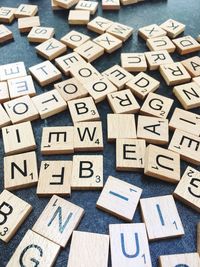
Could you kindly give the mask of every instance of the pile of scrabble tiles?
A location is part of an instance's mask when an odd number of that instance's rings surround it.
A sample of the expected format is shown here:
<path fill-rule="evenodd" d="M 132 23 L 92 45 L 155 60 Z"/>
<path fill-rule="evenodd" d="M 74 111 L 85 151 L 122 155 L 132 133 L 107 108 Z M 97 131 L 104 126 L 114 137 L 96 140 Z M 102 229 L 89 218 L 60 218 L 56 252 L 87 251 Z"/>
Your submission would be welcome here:
<path fill-rule="evenodd" d="M 174 198 L 178 199 L 198 212 L 200 211 L 200 172 L 197 168 L 200 164 L 200 115 L 188 110 L 200 107 L 200 56 L 193 56 L 175 63 L 170 55 L 176 51 L 180 56 L 200 50 L 200 37 L 185 36 L 177 37 L 186 30 L 184 24 L 170 19 L 161 25 L 149 25 L 139 29 L 138 34 L 145 42 L 150 51 L 142 53 L 121 53 L 121 66 L 115 65 L 101 73 L 90 63 L 106 53 L 111 53 L 120 48 L 133 33 L 132 27 L 114 22 L 102 17 L 90 18 L 97 10 L 98 2 L 70 0 L 51 0 L 53 10 L 76 7 L 69 11 L 68 23 L 73 24 L 86 25 L 88 29 L 100 35 L 91 41 L 90 36 L 75 30 L 69 32 L 59 40 L 54 38 L 55 28 L 41 26 L 37 6 L 21 4 L 18 8 L 0 7 L 0 42 L 4 44 L 13 38 L 13 33 L 4 25 L 17 18 L 19 31 L 27 34 L 27 42 L 37 43 L 35 50 L 44 60 L 39 64 L 30 67 L 28 73 L 23 61 L 0 65 L 0 124 L 4 146 L 4 190 L 0 195 L 0 239 L 8 243 L 33 209 L 30 204 L 16 196 L 12 191 L 37 185 L 37 193 L 39 197 L 51 197 L 50 201 L 30 230 L 25 235 L 6 266 L 30 266 L 30 262 L 38 266 L 52 266 L 57 258 L 60 248 L 64 248 L 72 237 L 67 267 L 101 267 L 108 266 L 109 244 L 110 242 L 112 267 L 125 266 L 152 267 L 148 241 L 184 236 L 184 230 Z M 176 184 L 173 195 L 162 195 L 149 198 L 141 198 L 143 189 L 115 177 L 109 176 L 104 184 L 103 173 L 103 156 L 95 153 L 104 149 L 102 123 L 96 104 L 107 99 L 113 113 L 107 115 L 107 141 L 116 143 L 116 171 L 142 171 L 145 175 Z M 126 224 L 109 224 L 109 235 L 103 234 L 75 231 L 84 215 L 84 209 L 63 198 L 71 195 L 71 190 L 101 190 L 95 207 L 122 219 Z M 43 128 L 40 150 L 42 155 L 72 154 L 78 152 L 94 152 L 94 154 L 73 155 L 73 160 L 46 160 L 41 162 L 39 176 L 35 151 L 36 143 L 31 121 L 38 119 L 45 119 L 68 109 L 74 126 L 50 127 Z M 159 259 L 160 267 L 181 266 L 200 267 L 199 253 L 184 254 L 161 255 Z M 183 108 L 175 108 L 170 120 L 167 119 L 174 100 L 154 92 L 160 87 L 160 82 L 144 72 L 148 70 L 158 70 L 168 86 L 173 86 L 173 92 Z M 102 9 L 114 10 L 120 7 L 119 1 L 102 0 Z M 35 89 L 34 80 L 42 87 L 53 83 L 53 89 L 38 95 Z M 133 217 L 139 202 L 143 223 L 132 223 Z M 188 165 L 181 178 L 180 165 L 183 159 Z M 121 0 L 121 5 L 132 4 L 138 2 L 133 0 Z M 200 224 L 198 234 L 198 252 L 200 252 Z M 74 50 L 70 53 L 66 53 L 68 47 Z M 170 140 L 169 129 L 173 134 Z M 143 103 L 139 105 L 137 98 Z M 66 77 L 61 81 L 62 75 Z"/>

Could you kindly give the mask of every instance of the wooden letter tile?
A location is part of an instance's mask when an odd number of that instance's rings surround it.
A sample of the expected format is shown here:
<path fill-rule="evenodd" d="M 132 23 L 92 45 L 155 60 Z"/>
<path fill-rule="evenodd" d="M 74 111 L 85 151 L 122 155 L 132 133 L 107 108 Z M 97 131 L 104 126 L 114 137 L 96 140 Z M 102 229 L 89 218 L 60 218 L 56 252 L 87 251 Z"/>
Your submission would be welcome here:
<path fill-rule="evenodd" d="M 200 212 L 199 186 L 200 178 L 200 172 L 197 170 L 189 166 L 188 166 L 183 175 L 173 194 L 175 198 L 179 199 L 181 201 L 190 207 L 191 207 Z"/>
<path fill-rule="evenodd" d="M 146 175 L 160 179 L 168 182 L 177 183 L 180 179 L 180 156 L 179 154 L 161 147 L 153 145 L 149 145 L 146 150 L 145 159 L 145 167 L 144 171 L 145 175 Z"/>
<path fill-rule="evenodd" d="M 16 62 L 14 63 L 7 64 L 3 65 L 0 65 L 0 79 L 1 81 L 5 81 L 7 80 L 16 78 L 26 76 L 27 74 L 25 67 L 24 62 Z"/>
<path fill-rule="evenodd" d="M 89 23 L 90 17 L 90 11 L 86 10 L 70 10 L 69 13 L 68 19 L 68 23 L 72 25 L 87 25 L 88 21 Z"/>
<path fill-rule="evenodd" d="M 48 60 L 33 66 L 29 68 L 29 70 L 31 74 L 37 81 L 41 86 L 45 86 L 54 82 L 60 79 L 61 79 L 61 72 Z"/>
<path fill-rule="evenodd" d="M 84 121 L 88 121 L 99 120 L 100 118 L 98 111 L 92 98 L 93 97 L 87 97 L 83 98 L 74 100 L 70 100 L 68 103 L 69 109 L 73 123 L 78 122 Z"/>
<path fill-rule="evenodd" d="M 80 46 L 81 45 L 89 40 L 90 40 L 90 36 L 87 35 L 77 31 L 73 30 L 71 31 L 65 35 L 60 39 L 62 43 L 63 43 L 69 47 L 73 49 Z M 95 3 L 94 1 L 93 3 Z"/>
<path fill-rule="evenodd" d="M 30 30 L 34 27 L 40 26 L 40 20 L 39 16 L 32 16 L 34 17 L 29 17 L 19 18 L 18 21 L 18 27 L 19 31 L 23 33 L 26 32 L 30 32 Z"/>
<path fill-rule="evenodd" d="M 146 43 L 147 47 L 152 51 L 161 51 L 165 50 L 169 52 L 169 53 L 173 53 L 174 52 L 176 48 L 172 41 L 167 36 L 163 36 L 161 37 L 157 37 L 148 39 Z"/>
<path fill-rule="evenodd" d="M 165 97 L 159 94 L 153 93 L 149 93 L 143 104 L 141 108 L 140 113 L 146 115 L 154 116 L 162 118 L 167 118 L 168 115 L 174 101 L 171 98 Z"/>
<path fill-rule="evenodd" d="M 3 103 L 9 100 L 10 99 L 8 87 L 7 82 L 0 82 L 0 103 Z"/>
<path fill-rule="evenodd" d="M 102 75 L 108 78 L 119 90 L 124 88 L 125 84 L 132 79 L 133 79 L 133 75 L 132 75 L 127 71 L 118 65 L 115 65 L 113 66 L 102 73 Z"/>
<path fill-rule="evenodd" d="M 102 0 L 102 10 L 119 10 L 120 8 L 120 0 Z"/>
<path fill-rule="evenodd" d="M 98 16 L 92 20 L 87 24 L 87 28 L 90 30 L 100 34 L 104 33 L 111 25 L 113 23 L 112 21 L 102 17 Z"/>
<path fill-rule="evenodd" d="M 15 8 L 7 7 L 0 7 L 0 22 L 5 23 L 12 23 L 12 22 L 14 19 L 15 18 L 14 14 L 16 9 Z"/>
<path fill-rule="evenodd" d="M 144 160 L 146 145 L 144 140 L 130 139 L 117 139 L 116 142 L 116 169 L 119 171 L 133 171 L 140 170 L 144 168 Z"/>
<path fill-rule="evenodd" d="M 179 62 L 175 63 L 174 63 L 162 65 L 160 67 L 160 72 L 168 86 L 182 84 L 190 81 L 191 78 L 189 74 L 183 65 Z"/>
<path fill-rule="evenodd" d="M 20 153 L 25 152 L 32 150 L 34 150 L 36 147 L 34 136 L 31 124 L 30 122 L 24 122 L 22 123 L 13 125 L 2 128 L 2 132 L 4 147 L 5 154 L 8 155 Z"/>
<path fill-rule="evenodd" d="M 145 139 L 148 143 L 159 144 L 167 144 L 169 140 L 169 133 L 168 120 L 154 117 L 146 116 L 140 116 L 142 115 L 138 116 L 137 135 L 138 138 Z"/>
<path fill-rule="evenodd" d="M 198 165 L 200 164 L 200 137 L 194 135 L 180 130 L 178 129 L 176 129 L 173 136 L 171 140 L 168 148 L 171 150 L 180 154 L 182 159 L 190 163 Z"/>
<path fill-rule="evenodd" d="M 94 122 L 90 121 L 92 122 L 79 122 L 74 124 L 74 150 L 77 151 L 102 151 L 103 149 L 103 137 L 102 122 Z"/>
<path fill-rule="evenodd" d="M 126 25 L 115 22 L 113 23 L 112 23 L 110 27 L 106 30 L 106 32 L 111 34 L 118 38 L 124 42 L 133 34 L 133 28 Z"/>
<path fill-rule="evenodd" d="M 108 265 L 109 242 L 109 236 L 104 234 L 91 233 L 89 232 L 74 231 L 72 236 L 72 240 L 70 248 L 69 258 L 68 262 L 67 267 L 75 267 L 79 266 L 80 262 L 80 258 L 81 260 L 81 267 L 94 267 L 94 263 L 96 267 L 107 267 Z M 82 247 L 81 251 L 80 249 L 80 243 Z"/>
<path fill-rule="evenodd" d="M 123 90 L 111 93 L 107 95 L 107 98 L 110 105 L 114 113 L 122 114 L 127 113 L 125 114 L 132 113 L 136 113 L 139 111 L 140 107 L 137 101 L 132 93 L 130 89 L 126 89 L 124 90 Z"/>
<path fill-rule="evenodd" d="M 0 25 L 0 44 L 8 41 L 12 39 L 13 39 L 13 35 L 11 31 L 5 26 L 4 25 Z"/>
<path fill-rule="evenodd" d="M 0 128 L 5 127 L 3 126 L 7 126 L 12 123 L 11 122 L 11 121 L 7 113 L 4 109 L 2 105 L 0 103 Z"/>
<path fill-rule="evenodd" d="M 21 262 L 24 266 L 28 264 L 29 265 L 33 263 L 35 264 L 36 263 L 42 266 L 48 267 L 52 267 L 54 264 L 59 252 L 60 248 L 60 246 L 58 245 L 30 230 L 28 230 L 20 243 L 6 266 L 7 267 L 11 267 L 17 265 L 15 264 L 21 261 Z"/>
<path fill-rule="evenodd" d="M 196 77 L 191 80 L 193 81 L 199 85 L 200 87 L 200 76 L 198 77 Z"/>
<path fill-rule="evenodd" d="M 132 220 L 142 192 L 142 189 L 131 184 L 111 176 L 109 176 L 103 189 L 97 202 L 97 208 L 101 209 L 124 220 L 128 222 L 131 222 Z"/>
<path fill-rule="evenodd" d="M 153 92 L 159 88 L 160 84 L 160 82 L 152 77 L 143 72 L 138 73 L 133 79 L 127 82 L 126 85 L 129 89 L 130 88 L 134 95 L 136 95 L 138 98 L 143 99 L 149 94 L 147 93 Z"/>
<path fill-rule="evenodd" d="M 172 19 L 170 19 L 166 21 L 159 26 L 166 31 L 168 36 L 171 38 L 175 38 L 185 30 L 185 25 L 179 22 Z"/>
<path fill-rule="evenodd" d="M 36 157 L 36 153 L 33 151 L 31 152 L 23 153 L 21 154 L 4 157 L 4 188 L 9 190 L 13 190 L 30 187 L 35 185 L 38 181 L 37 161 Z"/>
<path fill-rule="evenodd" d="M 173 63 L 173 60 L 169 53 L 170 52 L 164 51 L 152 51 L 150 52 L 145 52 L 145 56 L 148 64 L 149 70 L 155 70 L 159 69 L 160 65 L 164 64 L 168 64 Z"/>
<path fill-rule="evenodd" d="M 13 194 L 6 190 L 4 190 L 0 195 L 0 209 L 1 213 L 0 230 L 0 239 L 7 243 L 14 235 L 30 213 L 32 209 L 31 205 L 30 205 L 26 202 Z"/>
<path fill-rule="evenodd" d="M 200 44 L 191 36 L 185 36 L 180 38 L 174 39 L 173 38 L 173 43 L 175 44 L 177 48 L 177 52 L 182 55 L 183 55 L 194 52 L 199 51 L 200 51 Z"/>
<path fill-rule="evenodd" d="M 125 266 L 128 267 L 138 266 L 143 267 L 152 267 L 150 254 L 149 247 L 146 230 L 145 228 L 145 224 L 141 223 L 130 223 L 128 224 L 110 224 L 109 227 L 110 240 L 111 252 L 111 256 L 112 266 L 119 267 Z"/>
<path fill-rule="evenodd" d="M 20 4 L 18 8 L 16 10 L 14 14 L 16 18 L 31 17 L 36 15 L 38 11 L 38 6 L 36 5 L 24 4 Z"/>
<path fill-rule="evenodd" d="M 73 6 L 78 3 L 79 0 L 54 0 L 54 3 L 60 7 L 65 9 L 69 9 Z"/>
<path fill-rule="evenodd" d="M 36 52 L 43 57 L 49 60 L 53 60 L 54 59 L 62 54 L 67 51 L 67 49 L 66 45 L 54 38 L 52 38 L 42 43 L 37 46 L 36 47 Z"/>
<path fill-rule="evenodd" d="M 36 43 L 41 43 L 53 37 L 55 33 L 55 32 L 54 28 L 50 27 L 33 27 L 29 33 L 27 37 L 29 42 Z"/>
<path fill-rule="evenodd" d="M 75 7 L 76 10 L 86 10 L 90 11 L 90 14 L 94 15 L 96 13 L 98 6 L 98 2 L 92 1 L 88 1 L 80 0 Z"/>
<path fill-rule="evenodd" d="M 198 253 L 187 253 L 183 254 L 179 254 L 165 255 L 159 257 L 160 267 L 164 267 L 179 266 L 184 266 L 195 267 L 200 266 L 200 259 Z"/>
<path fill-rule="evenodd" d="M 114 36 L 108 33 L 104 33 L 98 37 L 92 40 L 96 43 L 104 48 L 107 53 L 111 53 L 118 49 L 122 46 L 122 41 Z"/>
<path fill-rule="evenodd" d="M 42 161 L 41 164 L 37 189 L 37 194 L 40 196 L 47 196 L 55 194 L 62 195 L 70 195 L 71 191 L 70 180 L 71 182 L 72 168 L 72 161 L 64 161 L 58 160 L 60 161 Z"/>
<path fill-rule="evenodd" d="M 107 114 L 107 135 L 108 141 L 114 141 L 119 138 L 137 138 L 136 134 L 135 115 L 133 114 Z"/>
<path fill-rule="evenodd" d="M 74 144 L 73 140 L 74 136 L 73 132 L 74 132 L 73 126 L 63 126 L 61 127 L 45 127 L 43 128 L 41 146 L 41 152 L 43 155 L 58 154 L 69 154 L 74 152 Z"/>
<path fill-rule="evenodd" d="M 54 195 L 50 200 L 46 207 L 38 219 L 33 227 L 33 231 L 47 238 L 62 247 L 65 247 L 74 229 L 76 229 L 80 222 L 84 214 L 84 210 L 80 207 L 58 196 Z"/>
<path fill-rule="evenodd" d="M 40 115 L 41 119 L 44 119 L 54 115 L 65 110 L 66 110 L 67 104 L 56 89 L 52 90 L 36 96 L 32 98 L 32 100 L 34 104 Z"/>
<path fill-rule="evenodd" d="M 187 70 L 191 76 L 191 77 L 195 77 L 200 76 L 200 57 L 198 56 L 196 56 L 182 61 L 181 62 Z"/>
<path fill-rule="evenodd" d="M 147 65 L 144 53 L 121 53 L 121 66 L 126 70 L 130 72 L 137 72 L 146 71 L 147 69 Z"/>
<path fill-rule="evenodd" d="M 172 195 L 164 195 L 166 196 L 161 196 L 141 199 L 140 201 L 143 221 L 145 222 L 148 236 L 149 240 L 154 240 L 163 239 L 180 236 L 184 235 L 184 231 L 182 223 L 179 216 L 175 202 Z"/>
<path fill-rule="evenodd" d="M 140 28 L 138 32 L 139 36 L 145 40 L 145 41 L 150 38 L 166 36 L 167 34 L 167 32 L 157 25 L 155 24 L 151 24 L 153 25 L 150 25 Z"/>
<path fill-rule="evenodd" d="M 103 186 L 103 156 L 101 155 L 75 155 L 77 156 L 73 156 L 73 168 L 71 182 L 71 186 L 72 190 L 90 190 L 101 189 Z"/>
<path fill-rule="evenodd" d="M 171 129 L 178 129 L 192 134 L 200 137 L 200 115 L 187 111 L 177 108 L 174 111 L 174 112 L 169 123 L 170 130 Z"/>
<path fill-rule="evenodd" d="M 32 101 L 30 97 L 31 96 L 26 95 L 9 101 L 3 104 L 13 124 L 22 122 L 27 121 L 31 121 L 35 120 L 39 118 L 39 114 Z"/>

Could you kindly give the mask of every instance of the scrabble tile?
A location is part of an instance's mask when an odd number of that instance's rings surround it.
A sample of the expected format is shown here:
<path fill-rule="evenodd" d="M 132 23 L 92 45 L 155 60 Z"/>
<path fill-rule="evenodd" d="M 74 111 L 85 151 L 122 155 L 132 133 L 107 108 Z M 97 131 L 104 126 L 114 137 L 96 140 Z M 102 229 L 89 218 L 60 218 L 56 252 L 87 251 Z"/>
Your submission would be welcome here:
<path fill-rule="evenodd" d="M 128 222 L 131 222 L 133 218 L 135 211 L 142 193 L 142 189 L 131 184 L 111 176 L 109 176 L 100 195 L 96 205 L 97 207 L 98 208 Z"/>
<path fill-rule="evenodd" d="M 136 134 L 135 115 L 133 114 L 107 114 L 107 135 L 108 141 L 115 141 L 115 139 L 122 138 L 137 138 Z M 123 132 L 122 130 L 123 128 Z"/>
<path fill-rule="evenodd" d="M 83 43 L 83 44 L 78 47 L 74 49 L 74 51 L 83 57 L 87 62 L 91 62 L 98 58 L 104 54 L 104 48 L 101 47 L 101 46 L 90 40 L 87 40 L 89 41 Z"/>
<path fill-rule="evenodd" d="M 8 114 L 13 124 L 22 122 L 27 121 L 31 121 L 35 120 L 39 118 L 39 114 L 32 101 L 30 97 L 31 96 L 26 95 L 9 101 L 4 103 L 4 107 Z"/>
<path fill-rule="evenodd" d="M 146 150 L 145 159 L 145 167 L 144 171 L 145 175 L 153 177 L 162 180 L 173 183 L 178 183 L 180 180 L 180 156 L 179 154 L 161 147 L 153 145 L 149 145 Z"/>
<path fill-rule="evenodd" d="M 70 100 L 68 103 L 70 113 L 73 123 L 78 122 L 86 121 L 90 121 L 99 120 L 100 118 L 98 111 L 92 98 L 93 97 L 86 97 L 80 99 Z"/>
<path fill-rule="evenodd" d="M 59 93 L 66 102 L 67 102 L 70 100 L 86 97 L 88 94 L 88 92 L 83 85 L 78 80 L 74 78 L 70 78 L 70 79 L 65 80 L 61 82 L 54 84 L 55 89 L 57 89 Z"/>
<path fill-rule="evenodd" d="M 185 109 L 187 110 L 200 107 L 200 87 L 197 83 L 193 82 L 189 83 L 187 83 L 182 85 L 176 86 L 173 88 L 173 92 L 180 102 L 184 108 Z"/>
<path fill-rule="evenodd" d="M 200 137 L 200 115 L 178 108 L 176 108 L 173 113 L 170 121 L 169 124 L 170 129 L 174 130 L 177 129 L 184 131 Z"/>
<path fill-rule="evenodd" d="M 32 96 L 36 95 L 36 92 L 34 84 L 31 76 L 29 75 L 26 76 L 17 78 L 9 80 L 8 81 L 8 85 L 10 96 L 11 98 L 15 98 L 26 95 Z"/>
<path fill-rule="evenodd" d="M 43 57 L 49 60 L 52 60 L 59 56 L 67 51 L 67 49 L 66 45 L 59 41 L 54 38 L 51 38 L 46 41 L 42 43 L 37 46 L 36 47 L 36 52 Z"/>
<path fill-rule="evenodd" d="M 12 31 L 9 30 L 6 26 L 2 25 L 0 25 L 0 43 L 3 43 L 8 41 L 14 38 L 13 37 Z"/>
<path fill-rule="evenodd" d="M 122 41 L 114 36 L 108 33 L 104 33 L 98 37 L 92 40 L 96 43 L 104 48 L 107 53 L 111 53 L 118 49 L 122 46 Z"/>
<path fill-rule="evenodd" d="M 66 103 L 56 89 L 49 91 L 36 96 L 32 98 L 32 100 L 34 104 L 40 115 L 41 119 L 44 119 L 66 110 L 67 105 L 66 104 Z"/>
<path fill-rule="evenodd" d="M 90 190 L 101 189 L 103 186 L 103 156 L 101 155 L 76 155 L 74 156 L 73 157 L 73 167 L 71 181 L 71 186 L 72 190 Z"/>
<path fill-rule="evenodd" d="M 33 262 L 42 266 L 51 267 L 52 267 L 58 255 L 60 248 L 58 245 L 30 230 L 28 230 L 13 254 L 9 261 L 7 265 L 7 267 L 11 267 L 17 264 L 16 263 L 16 262 L 20 262 L 20 259 L 23 265 L 27 263 L 27 258 L 31 260 Z"/>
<path fill-rule="evenodd" d="M 51 0 L 51 6 L 53 11 L 58 10 L 62 10 L 63 8 L 58 6 L 55 2 L 55 0 Z"/>
<path fill-rule="evenodd" d="M 145 139 L 148 143 L 159 144 L 167 144 L 169 141 L 169 131 L 168 120 L 166 119 L 156 118 L 158 117 L 145 116 L 139 115 L 138 118 L 137 133 L 137 137 L 141 139 Z"/>
<path fill-rule="evenodd" d="M 20 4 L 18 8 L 16 10 L 14 14 L 16 18 L 31 17 L 36 15 L 38 11 L 38 6 L 36 5 L 24 4 Z"/>
<path fill-rule="evenodd" d="M 80 0 L 75 7 L 76 10 L 87 10 L 91 13 L 90 14 L 94 15 L 96 13 L 98 6 L 98 2 L 92 1 L 88 1 Z"/>
<path fill-rule="evenodd" d="M 9 100 L 10 98 L 8 87 L 7 82 L 0 82 L 0 103 L 3 103 Z"/>
<path fill-rule="evenodd" d="M 126 83 L 126 85 L 133 93 L 133 94 L 137 96 L 138 98 L 143 99 L 151 92 L 153 92 L 159 88 L 160 84 L 160 82 L 152 77 L 143 72 L 141 72 L 138 74 Z"/>
<path fill-rule="evenodd" d="M 33 66 L 29 68 L 29 70 L 32 76 L 36 79 L 40 86 L 45 86 L 54 82 L 61 79 L 61 72 L 48 60 Z"/>
<path fill-rule="evenodd" d="M 180 62 L 175 62 L 177 63 L 173 63 L 162 65 L 161 64 L 159 69 L 161 74 L 168 86 L 176 85 L 184 83 L 189 82 L 191 78 L 189 74 L 185 68 Z"/>
<path fill-rule="evenodd" d="M 147 65 L 144 53 L 121 53 L 121 66 L 126 70 L 130 72 L 137 72 L 146 71 L 147 69 Z"/>
<path fill-rule="evenodd" d="M 0 80 L 3 81 L 7 81 L 7 80 L 16 78 L 26 76 L 27 74 L 25 67 L 24 62 L 16 62 L 14 63 L 7 64 L 3 65 L 0 65 Z"/>
<path fill-rule="evenodd" d="M 90 36 L 87 35 L 77 31 L 73 30 L 71 31 L 65 35 L 60 39 L 62 43 L 63 43 L 69 47 L 73 49 L 80 46 L 81 45 L 89 40 L 90 40 Z"/>
<path fill-rule="evenodd" d="M 186 254 L 182 254 L 164 255 L 159 257 L 160 266 L 162 267 L 181 266 L 185 266 L 196 267 L 200 265 L 200 261 L 198 253 L 184 253 Z"/>
<path fill-rule="evenodd" d="M 106 77 L 120 90 L 124 88 L 126 83 L 132 79 L 134 77 L 130 73 L 118 65 L 115 65 L 110 68 L 106 70 L 101 74 Z"/>
<path fill-rule="evenodd" d="M 117 87 L 108 80 L 108 78 L 104 77 L 102 77 L 89 82 L 84 85 L 86 89 L 90 95 L 94 99 L 95 103 L 101 102 L 102 101 L 106 98 L 107 94 L 113 92 L 117 91 Z"/>
<path fill-rule="evenodd" d="M 66 55 L 59 57 L 55 59 L 55 63 L 60 70 L 66 75 L 68 76 L 69 74 L 70 68 L 73 66 L 77 67 L 80 64 L 82 64 L 86 62 L 78 53 L 73 52 Z"/>
<path fill-rule="evenodd" d="M 148 39 L 147 40 L 146 44 L 148 48 L 152 51 L 161 51 L 165 50 L 169 52 L 170 53 L 174 53 L 174 52 L 176 48 L 172 41 L 167 36 L 164 36 L 160 37 L 156 37 Z"/>
<path fill-rule="evenodd" d="M 140 110 L 140 113 L 146 115 L 155 116 L 161 118 L 167 118 L 171 108 L 174 101 L 173 99 L 167 97 L 154 93 L 149 93 L 142 106 Z"/>
<path fill-rule="evenodd" d="M 181 62 L 184 66 L 191 76 L 191 77 L 195 77 L 200 76 L 200 57 L 198 56 L 196 56 L 182 61 Z"/>
<path fill-rule="evenodd" d="M 117 139 L 116 142 L 116 169 L 119 171 L 133 171 L 140 170 L 144 168 L 144 161 L 145 151 L 146 147 L 145 140 L 130 139 Z"/>
<path fill-rule="evenodd" d="M 4 188 L 9 190 L 13 190 L 25 188 L 33 186 L 37 184 L 38 180 L 37 161 L 36 154 L 34 151 L 30 152 L 4 157 Z"/>
<path fill-rule="evenodd" d="M 78 3 L 79 0 L 54 0 L 55 4 L 59 6 L 60 7 L 67 9 L 69 9 L 73 6 Z"/>
<path fill-rule="evenodd" d="M 71 192 L 71 188 L 70 184 L 72 172 L 72 161 L 60 160 L 56 160 L 58 161 L 42 161 L 41 164 L 40 168 L 39 179 L 36 193 L 40 196 L 49 196 L 54 194 L 63 195 L 70 195 Z"/>
<path fill-rule="evenodd" d="M 149 266 L 147 267 L 152 267 L 150 254 L 149 247 L 146 230 L 145 228 L 145 224 L 141 223 L 130 223 L 128 224 L 110 224 L 109 227 L 110 240 L 111 252 L 111 256 L 112 266 L 119 267 L 124 266 L 128 267 L 137 266 L 144 267 Z"/>
<path fill-rule="evenodd" d="M 106 30 L 106 32 L 111 34 L 118 38 L 124 42 L 133 34 L 133 28 L 126 25 L 115 22 L 113 23 L 112 23 L 110 27 Z"/>
<path fill-rule="evenodd" d="M 70 10 L 69 13 L 68 19 L 68 23 L 71 25 L 87 25 L 87 24 L 90 20 L 90 11 L 86 10 Z"/>
<path fill-rule="evenodd" d="M 140 202 L 142 214 L 143 221 L 145 222 L 148 236 L 149 240 L 155 240 L 181 236 L 184 235 L 184 231 L 183 226 L 180 219 L 175 202 L 172 195 L 166 195 L 162 196 L 141 199 Z"/>
<path fill-rule="evenodd" d="M 33 27 L 29 33 L 27 37 L 29 42 L 36 43 L 41 43 L 48 40 L 49 39 L 53 37 L 55 33 L 55 29 L 51 27 Z"/>
<path fill-rule="evenodd" d="M 81 260 L 81 263 L 82 267 L 93 267 L 95 263 L 95 267 L 104 267 L 108 266 L 109 241 L 109 236 L 104 234 L 91 233 L 89 232 L 74 231 L 72 237 L 72 244 L 71 242 L 69 257 L 67 267 L 75 267 L 79 265 Z M 82 245 L 82 249 L 80 251 L 80 244 Z"/>
<path fill-rule="evenodd" d="M 188 133 L 185 132 L 178 129 L 176 129 L 170 142 L 168 149 L 178 153 L 180 154 L 181 158 L 182 159 L 190 163 L 198 165 L 200 164 L 200 137 L 198 137 L 192 134 Z"/>
<path fill-rule="evenodd" d="M 14 14 L 16 9 L 15 8 L 7 7 L 0 7 L 0 22 L 3 23 L 12 23 L 15 18 Z"/>
<path fill-rule="evenodd" d="M 83 86 L 87 83 L 97 79 L 102 78 L 102 75 L 97 71 L 95 67 L 89 63 L 82 63 L 78 65 L 75 65 L 71 66 L 70 71 L 71 76 L 76 78 L 77 80 L 83 84 Z"/>
<path fill-rule="evenodd" d="M 148 41 L 146 40 L 150 38 L 166 36 L 167 34 L 168 33 L 156 24 L 151 24 L 153 25 L 150 25 L 143 27 L 139 29 L 138 34 L 140 37 L 146 41 Z"/>
<path fill-rule="evenodd" d="M 11 124 L 11 121 L 7 113 L 4 109 L 2 105 L 0 103 L 0 128 L 1 128 L 10 124 Z"/>
<path fill-rule="evenodd" d="M 200 86 L 200 77 L 196 77 L 191 80 L 194 81 L 196 83 Z"/>
<path fill-rule="evenodd" d="M 79 122 L 74 124 L 74 150 L 78 152 L 79 151 L 102 151 L 103 149 L 103 137 L 102 122 L 95 122 L 89 121 L 91 122 Z"/>
<path fill-rule="evenodd" d="M 145 52 L 145 55 L 147 62 L 149 70 L 155 70 L 159 69 L 160 65 L 164 64 L 168 64 L 173 63 L 173 60 L 169 53 L 170 52 L 164 51 L 152 51 L 150 52 Z"/>
<path fill-rule="evenodd" d="M 185 25 L 179 22 L 172 19 L 170 19 L 166 21 L 159 26 L 166 31 L 168 36 L 171 38 L 175 38 L 183 32 L 184 32 L 185 28 Z"/>
<path fill-rule="evenodd" d="M 4 190 L 0 195 L 0 204 L 1 218 L 0 235 L 0 239 L 5 242 L 9 242 L 14 235 L 30 213 L 32 209 L 31 205 L 30 205 L 26 202 L 13 194 L 6 190 Z"/>
<path fill-rule="evenodd" d="M 32 150 L 34 150 L 36 147 L 34 136 L 31 124 L 30 122 L 24 122 L 17 124 L 13 125 L 2 128 L 2 132 L 4 147 L 4 151 L 6 155 L 10 155 L 25 152 Z"/>
<path fill-rule="evenodd" d="M 73 145 L 74 131 L 73 126 L 64 126 L 60 127 L 56 126 L 58 127 L 44 127 L 42 133 L 41 149 L 41 153 L 44 155 L 57 154 L 69 154 L 74 152 L 74 143 Z"/>
<path fill-rule="evenodd" d="M 200 180 L 200 172 L 197 170 L 189 166 L 188 166 L 183 175 L 175 190 L 173 194 L 175 198 L 176 198 L 184 203 L 190 207 L 191 207 L 200 212 L 200 202 L 198 190 L 198 183 Z"/>
<path fill-rule="evenodd" d="M 40 26 L 40 20 L 39 16 L 32 16 L 34 17 L 29 17 L 19 18 L 18 21 L 18 28 L 21 33 L 30 32 L 30 31 L 33 27 L 37 27 Z"/>
<path fill-rule="evenodd" d="M 136 113 L 139 111 L 140 107 L 137 101 L 129 88 L 124 90 L 118 91 L 117 92 L 109 93 L 107 96 L 108 101 L 113 112 L 116 113 L 121 114 L 126 113 L 124 114 L 131 113 Z"/>
<path fill-rule="evenodd" d="M 84 213 L 84 209 L 58 196 L 54 195 L 50 200 L 46 207 L 34 225 L 32 229 L 35 232 L 47 238 L 62 247 L 65 247 L 74 229 L 76 229 L 80 222 L 82 218 Z"/>
<path fill-rule="evenodd" d="M 102 0 L 102 10 L 119 10 L 120 8 L 120 0 Z"/>
<path fill-rule="evenodd" d="M 110 27 L 113 22 L 112 21 L 100 16 L 98 16 L 96 17 L 87 24 L 87 28 L 90 30 L 100 34 L 102 34 Z"/>
<path fill-rule="evenodd" d="M 200 44 L 191 36 L 186 36 L 182 37 L 175 39 L 172 40 L 175 45 L 176 45 L 177 51 L 179 54 L 183 55 L 194 52 L 199 51 L 200 51 Z"/>

